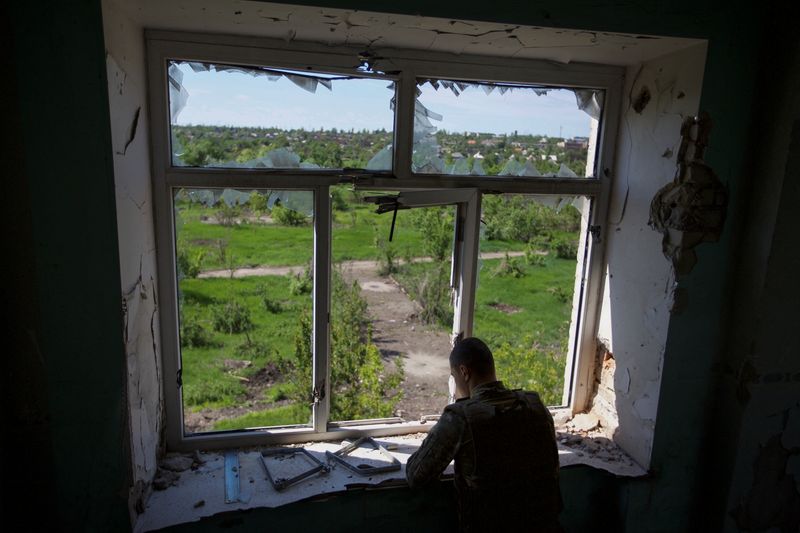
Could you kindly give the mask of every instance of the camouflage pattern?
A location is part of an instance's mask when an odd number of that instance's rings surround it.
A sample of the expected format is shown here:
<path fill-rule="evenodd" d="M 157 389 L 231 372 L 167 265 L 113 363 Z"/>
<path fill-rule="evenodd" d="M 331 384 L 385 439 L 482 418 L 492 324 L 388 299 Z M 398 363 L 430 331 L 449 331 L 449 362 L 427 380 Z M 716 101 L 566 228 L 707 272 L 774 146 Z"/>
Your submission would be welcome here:
<path fill-rule="evenodd" d="M 406 468 L 406 476 L 410 486 L 416 486 L 437 478 L 450 462 L 455 458 L 455 481 L 459 503 L 459 523 L 462 531 L 479 531 L 490 527 L 500 531 L 559 531 L 558 514 L 562 508 L 558 480 L 558 457 L 552 417 L 536 393 L 507 389 L 498 381 L 475 387 L 470 396 L 446 407 L 439 421 L 431 430 L 417 452 L 409 458 Z"/>

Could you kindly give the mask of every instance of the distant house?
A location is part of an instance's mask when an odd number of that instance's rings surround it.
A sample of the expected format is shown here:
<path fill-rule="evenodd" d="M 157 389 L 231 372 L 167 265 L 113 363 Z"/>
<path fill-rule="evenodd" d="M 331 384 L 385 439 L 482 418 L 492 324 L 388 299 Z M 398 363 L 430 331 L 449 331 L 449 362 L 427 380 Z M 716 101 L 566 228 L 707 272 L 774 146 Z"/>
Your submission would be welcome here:
<path fill-rule="evenodd" d="M 477 152 L 473 157 L 473 159 L 484 159 L 484 156 L 479 152 Z"/>
<path fill-rule="evenodd" d="M 462 154 L 459 152 L 454 152 L 451 154 L 452 158 L 457 159 L 464 158 L 463 154 Z"/>

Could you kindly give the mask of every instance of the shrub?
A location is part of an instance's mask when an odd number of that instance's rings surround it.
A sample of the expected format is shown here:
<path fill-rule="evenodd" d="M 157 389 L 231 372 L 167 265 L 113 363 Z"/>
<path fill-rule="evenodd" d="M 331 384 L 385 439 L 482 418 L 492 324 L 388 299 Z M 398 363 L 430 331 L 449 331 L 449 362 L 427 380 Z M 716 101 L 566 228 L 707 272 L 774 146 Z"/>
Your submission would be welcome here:
<path fill-rule="evenodd" d="M 251 318 L 249 309 L 241 303 L 234 301 L 229 301 L 222 305 L 215 306 L 212 311 L 213 315 L 213 327 L 216 331 L 230 334 L 247 332 L 253 329 L 254 325 Z"/>
<path fill-rule="evenodd" d="M 504 258 L 501 262 L 492 272 L 492 277 L 501 276 L 501 277 L 510 276 L 516 278 L 522 278 L 525 274 L 524 269 L 518 257 L 511 258 L 507 251 Z"/>
<path fill-rule="evenodd" d="M 235 205 L 229 205 L 223 201 L 217 209 L 216 214 L 216 219 L 219 224 L 225 226 L 233 226 L 238 218 L 241 214 L 241 210 L 239 206 Z"/>
<path fill-rule="evenodd" d="M 530 246 L 525 250 L 525 260 L 528 265 L 538 267 L 547 267 L 547 260 L 545 255 L 540 254 L 538 250 Z"/>
<path fill-rule="evenodd" d="M 191 315 L 186 315 L 181 317 L 180 324 L 180 343 L 182 347 L 192 348 L 209 346 L 213 345 L 213 339 L 211 334 L 195 316 Z"/>
<path fill-rule="evenodd" d="M 493 354 L 498 376 L 502 376 L 504 383 L 510 388 L 521 388 L 538 392 L 545 405 L 561 405 L 567 349 L 566 342 L 566 335 L 563 335 L 564 341 L 558 344 L 550 346 L 541 346 L 528 337 L 523 342 L 513 345 L 506 341 L 493 349 Z"/>
<path fill-rule="evenodd" d="M 306 224 L 308 218 L 302 213 L 288 208 L 276 203 L 271 212 L 272 217 L 278 224 L 286 226 L 300 226 Z"/>
<path fill-rule="evenodd" d="M 374 233 L 374 243 L 377 251 L 378 269 L 378 274 L 381 276 L 385 276 L 397 272 L 398 267 L 396 263 L 397 252 L 395 246 L 384 238 L 380 233 L 376 227 L 373 227 Z"/>
<path fill-rule="evenodd" d="M 367 303 L 360 295 L 359 284 L 347 285 L 339 273 L 334 273 L 331 316 L 331 417 L 336 420 L 342 420 L 391 416 L 403 392 L 397 389 L 404 377 L 401 365 L 395 372 L 387 372 L 377 347 L 372 341 L 370 322 L 367 313 Z M 311 382 L 312 364 L 311 338 L 312 328 L 310 309 L 302 313 L 295 336 L 295 357 L 290 369 L 291 384 L 297 384 L 287 391 L 287 396 L 298 402 L 308 403 L 313 400 L 306 384 Z"/>
<path fill-rule="evenodd" d="M 243 359 L 249 360 L 253 360 L 266 358 L 269 352 L 268 346 L 263 342 L 251 339 L 248 334 L 245 340 L 236 347 L 236 354 Z"/>
<path fill-rule="evenodd" d="M 250 208 L 254 213 L 259 214 L 263 213 L 267 211 L 268 203 L 268 196 L 261 193 L 257 191 L 253 191 L 249 197 L 248 203 Z"/>
<path fill-rule="evenodd" d="M 562 303 L 566 303 L 570 301 L 572 297 L 571 293 L 562 287 L 559 286 L 551 289 L 550 290 L 556 298 L 558 300 Z"/>
<path fill-rule="evenodd" d="M 562 259 L 571 259 L 575 260 L 577 257 L 578 247 L 575 241 L 567 237 L 562 237 L 555 240 L 551 243 L 551 249 L 555 250 L 556 256 Z"/>
<path fill-rule="evenodd" d="M 410 217 L 412 225 L 419 231 L 423 239 L 423 251 L 437 263 L 443 262 L 448 259 L 453 237 L 453 217 L 452 208 L 442 207 L 431 207 L 427 208 L 410 210 Z"/>
<path fill-rule="evenodd" d="M 417 301 L 421 308 L 420 318 L 425 324 L 439 324 L 447 326 L 452 324 L 453 313 L 450 298 L 451 294 L 448 274 L 443 264 L 424 273 L 420 280 L 416 291 Z"/>
<path fill-rule="evenodd" d="M 177 264 L 179 275 L 188 278 L 196 278 L 201 271 L 202 262 L 205 256 L 205 250 L 199 248 L 195 249 L 180 245 L 178 247 L 177 260 Z"/>
<path fill-rule="evenodd" d="M 350 206 L 348 203 L 346 198 L 347 192 L 345 188 L 341 186 L 332 186 L 330 189 L 331 201 L 332 209 L 336 211 L 345 212 L 350 210 Z"/>
<path fill-rule="evenodd" d="M 256 292 L 261 300 L 264 307 L 269 313 L 275 314 L 279 313 L 283 311 L 283 306 L 281 302 L 270 297 L 268 289 L 266 285 L 261 284 L 256 287 Z"/>
<path fill-rule="evenodd" d="M 309 294 L 313 287 L 313 279 L 310 268 L 306 267 L 302 273 L 299 272 L 293 275 L 290 274 L 290 283 L 289 287 L 291 295 L 296 295 Z"/>

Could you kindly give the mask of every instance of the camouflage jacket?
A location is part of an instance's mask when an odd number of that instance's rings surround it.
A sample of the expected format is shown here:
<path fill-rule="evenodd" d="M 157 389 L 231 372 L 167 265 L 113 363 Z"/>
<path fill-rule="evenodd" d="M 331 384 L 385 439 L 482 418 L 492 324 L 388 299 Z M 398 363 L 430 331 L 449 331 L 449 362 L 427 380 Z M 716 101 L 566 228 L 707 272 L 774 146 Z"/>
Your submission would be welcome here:
<path fill-rule="evenodd" d="M 530 531 L 557 531 L 561 500 L 558 482 L 558 457 L 552 416 L 535 393 L 507 389 L 498 381 L 475 387 L 470 396 L 446 407 L 439 421 L 431 430 L 419 449 L 407 461 L 406 474 L 409 485 L 413 487 L 437 478 L 451 461 L 455 459 L 455 481 L 459 503 L 459 521 L 462 531 L 475 531 L 489 527 L 501 530 Z"/>

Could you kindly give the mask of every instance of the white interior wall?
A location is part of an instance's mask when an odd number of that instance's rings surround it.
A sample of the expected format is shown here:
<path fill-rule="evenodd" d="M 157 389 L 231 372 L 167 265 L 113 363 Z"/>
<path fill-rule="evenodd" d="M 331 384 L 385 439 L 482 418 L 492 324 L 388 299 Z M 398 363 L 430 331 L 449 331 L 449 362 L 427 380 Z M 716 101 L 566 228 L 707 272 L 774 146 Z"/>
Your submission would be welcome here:
<path fill-rule="evenodd" d="M 613 355 L 615 362 L 614 387 L 616 394 L 617 428 L 612 428 L 615 441 L 643 466 L 648 466 L 652 447 L 664 352 L 673 301 L 674 277 L 671 264 L 661 252 L 661 235 L 648 226 L 650 202 L 657 191 L 675 177 L 681 125 L 684 118 L 698 113 L 707 45 L 700 44 L 638 65 L 629 66 L 626 73 L 625 98 L 616 150 L 616 175 L 612 190 L 606 234 L 605 276 L 598 336 Z M 652 98 L 639 114 L 632 106 L 646 86 Z"/>
<path fill-rule="evenodd" d="M 133 510 L 140 507 L 156 471 L 162 421 L 158 307 L 156 294 L 156 268 L 149 152 L 144 38 L 142 26 L 129 18 L 111 2 L 103 1 L 103 12 L 111 120 L 122 294 L 125 316 L 125 336 L 128 376 L 127 388 L 132 459 L 133 484 L 130 500 Z"/>

